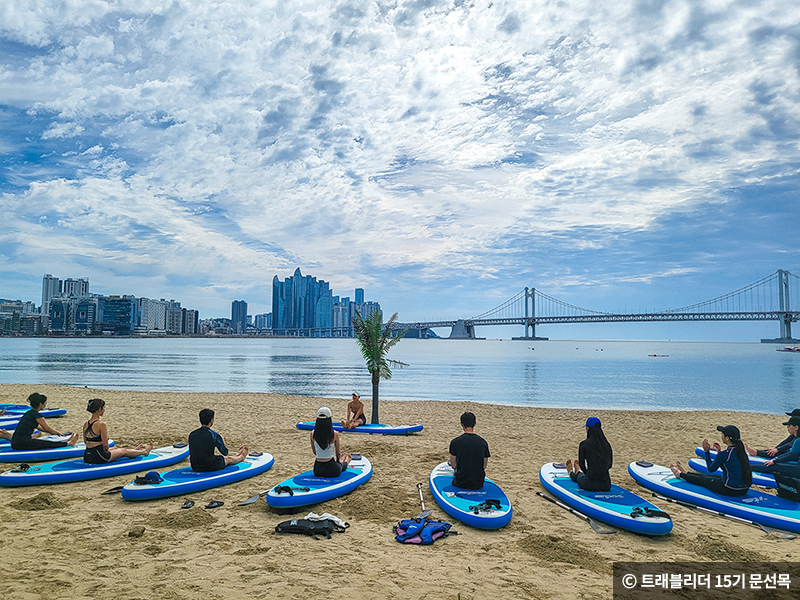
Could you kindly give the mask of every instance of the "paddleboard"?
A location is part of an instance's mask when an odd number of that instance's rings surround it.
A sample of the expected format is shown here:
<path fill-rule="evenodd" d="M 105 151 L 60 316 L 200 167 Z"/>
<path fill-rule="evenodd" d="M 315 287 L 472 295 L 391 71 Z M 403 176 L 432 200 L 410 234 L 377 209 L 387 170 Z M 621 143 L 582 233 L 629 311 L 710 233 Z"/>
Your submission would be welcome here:
<path fill-rule="evenodd" d="M 751 466 L 764 466 L 762 465 L 770 459 L 757 456 L 748 456 L 749 460 Z M 705 456 L 704 450 L 700 447 L 695 448 L 695 454 L 703 460 Z M 709 453 L 712 460 L 713 461 L 717 454 L 717 453 L 713 448 Z"/>
<path fill-rule="evenodd" d="M 473 527 L 483 529 L 498 529 L 507 524 L 511 519 L 513 511 L 510 500 L 497 484 L 485 477 L 483 488 L 475 490 L 469 490 L 456 487 L 452 485 L 454 471 L 447 461 L 435 466 L 429 477 L 429 487 L 437 503 L 446 513 L 464 523 Z M 495 505 L 490 507 L 485 506 L 490 499 L 499 502 L 499 508 Z"/>
<path fill-rule="evenodd" d="M 123 458 L 110 463 L 99 465 L 85 463 L 82 459 L 76 459 L 53 462 L 30 466 L 28 470 L 21 472 L 16 469 L 0 473 L 0 486 L 20 486 L 63 483 L 95 479 L 119 475 L 123 475 L 146 470 L 153 470 L 174 464 L 189 457 L 188 443 L 182 442 L 173 446 L 169 446 L 152 450 L 148 455 L 132 458 Z"/>
<path fill-rule="evenodd" d="M 30 410 L 30 406 L 22 406 L 18 408 L 16 407 L 8 408 L 0 417 L 0 419 L 9 418 L 19 419 L 26 412 Z M 63 416 L 67 413 L 66 409 L 58 408 L 52 409 L 44 409 L 39 411 L 40 415 L 46 418 Z M 1 405 L 0 409 L 2 409 Z"/>
<path fill-rule="evenodd" d="M 211 472 L 196 472 L 190 466 L 172 470 L 159 474 L 164 481 L 157 484 L 146 484 L 142 485 L 132 482 L 124 486 L 121 492 L 123 499 L 134 501 L 155 499 L 191 493 L 225 485 L 249 478 L 264 472 L 273 466 L 274 458 L 271 454 L 258 452 L 249 454 L 245 461 L 232 465 L 227 466 L 223 469 Z"/>
<path fill-rule="evenodd" d="M 0 418 L 0 429 L 11 430 L 15 430 L 20 420 L 19 416 L 14 418 Z"/>
<path fill-rule="evenodd" d="M 423 425 L 419 424 L 399 426 L 380 424 L 370 424 L 362 425 L 352 429 L 348 429 L 334 422 L 333 429 L 336 431 L 347 433 L 376 434 L 385 435 L 407 435 L 411 433 L 415 433 L 423 430 Z M 301 430 L 313 430 L 315 426 L 315 420 L 308 422 L 302 422 L 297 424 L 297 428 Z"/>
<path fill-rule="evenodd" d="M 547 463 L 540 468 L 539 477 L 545 489 L 579 512 L 610 525 L 644 535 L 664 535 L 671 532 L 673 525 L 671 518 L 664 516 L 645 516 L 646 510 L 660 511 L 656 506 L 630 491 L 613 484 L 609 492 L 594 492 L 581 489 L 569 476 L 565 466 L 561 464 Z"/>
<path fill-rule="evenodd" d="M 777 488 L 777 484 L 773 476 L 763 473 L 758 473 L 752 470 L 752 484 L 768 488 Z M 688 461 L 688 465 L 696 472 L 704 474 L 710 474 L 704 458 L 693 458 Z M 721 475 L 721 471 L 717 470 L 714 474 Z"/>
<path fill-rule="evenodd" d="M 740 497 L 730 497 L 716 494 L 705 488 L 675 477 L 669 468 L 644 461 L 630 463 L 628 468 L 629 474 L 641 485 L 653 491 L 674 499 L 778 529 L 800 533 L 800 503 L 752 489 L 745 495 Z"/>
<path fill-rule="evenodd" d="M 32 450 L 12 450 L 10 443 L 4 444 L 0 444 L 0 462 L 11 463 L 33 462 L 40 461 L 53 461 L 63 459 L 82 457 L 85 450 L 85 444 L 81 442 L 73 446 Z M 67 441 L 70 436 L 43 436 L 39 439 L 55 441 Z M 114 445 L 113 441 L 109 440 L 109 447 Z"/>
<path fill-rule="evenodd" d="M 354 455 L 353 460 L 339 477 L 332 478 L 316 477 L 312 471 L 307 471 L 283 481 L 268 492 L 266 498 L 268 505 L 275 508 L 292 508 L 314 504 L 338 497 L 352 491 L 370 479 L 373 471 L 370 461 L 362 456 Z M 276 488 L 289 487 L 292 491 L 276 491 Z"/>

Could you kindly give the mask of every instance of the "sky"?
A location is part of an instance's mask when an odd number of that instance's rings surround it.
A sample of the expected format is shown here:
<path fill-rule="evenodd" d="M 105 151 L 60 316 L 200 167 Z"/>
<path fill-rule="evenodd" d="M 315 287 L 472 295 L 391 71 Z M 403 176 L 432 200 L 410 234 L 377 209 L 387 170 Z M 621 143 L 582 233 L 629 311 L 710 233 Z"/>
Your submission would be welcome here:
<path fill-rule="evenodd" d="M 327 1 L 19 0 L 0 4 L 0 295 L 40 303 L 42 275 L 90 278 L 91 292 L 175 299 L 206 317 L 229 317 L 232 300 L 245 299 L 252 314 L 270 311 L 272 276 L 290 277 L 295 269 L 329 282 L 336 295 L 352 297 L 356 286 L 403 321 L 474 317 L 529 286 L 574 305 L 613 313 L 676 308 L 728 293 L 783 269 L 800 276 L 800 0 L 476 1 L 461 0 Z M 648 324 L 541 330 L 552 337 L 719 338 L 777 337 L 778 325 L 763 324 L 661 328 Z"/>

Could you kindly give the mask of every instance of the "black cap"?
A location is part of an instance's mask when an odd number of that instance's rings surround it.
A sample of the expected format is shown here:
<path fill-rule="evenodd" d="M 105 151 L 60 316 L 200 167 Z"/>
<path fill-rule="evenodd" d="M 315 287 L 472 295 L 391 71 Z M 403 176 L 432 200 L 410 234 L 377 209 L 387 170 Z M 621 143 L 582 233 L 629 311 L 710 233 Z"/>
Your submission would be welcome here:
<path fill-rule="evenodd" d="M 800 426 L 800 416 L 791 416 L 788 421 L 783 423 L 783 425 L 787 425 Z"/>
<path fill-rule="evenodd" d="M 728 425 L 724 426 L 718 426 L 715 428 L 733 441 L 741 440 L 741 435 L 739 430 L 736 426 L 732 425 Z"/>
<path fill-rule="evenodd" d="M 797 408 L 790 412 L 784 413 L 788 416 L 793 417 L 800 417 L 800 408 Z"/>

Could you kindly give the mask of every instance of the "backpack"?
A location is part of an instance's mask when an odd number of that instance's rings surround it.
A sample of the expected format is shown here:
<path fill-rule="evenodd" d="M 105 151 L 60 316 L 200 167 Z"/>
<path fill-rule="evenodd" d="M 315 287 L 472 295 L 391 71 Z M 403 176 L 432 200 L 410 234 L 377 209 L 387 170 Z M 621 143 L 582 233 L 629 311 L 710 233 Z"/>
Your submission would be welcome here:
<path fill-rule="evenodd" d="M 451 535 L 456 535 L 456 531 L 450 531 L 452 526 L 450 523 L 440 521 L 415 518 L 417 519 L 405 519 L 399 522 L 393 529 L 396 535 L 395 540 L 401 543 L 424 545 L 429 545 L 438 539 Z"/>
<path fill-rule="evenodd" d="M 293 533 L 313 536 L 316 539 L 320 539 L 316 536 L 323 535 L 328 539 L 331 539 L 331 533 L 338 532 L 344 532 L 346 528 L 330 519 L 315 520 L 303 519 L 293 519 L 278 524 L 275 528 L 275 533 Z"/>

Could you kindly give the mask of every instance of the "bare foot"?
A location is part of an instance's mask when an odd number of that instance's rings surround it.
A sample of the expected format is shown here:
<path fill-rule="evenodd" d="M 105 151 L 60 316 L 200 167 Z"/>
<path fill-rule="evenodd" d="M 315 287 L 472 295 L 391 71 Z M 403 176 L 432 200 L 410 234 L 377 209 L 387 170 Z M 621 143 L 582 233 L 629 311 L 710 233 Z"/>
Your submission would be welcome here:
<path fill-rule="evenodd" d="M 674 465 L 670 465 L 669 467 L 670 469 L 673 473 L 676 478 L 680 478 L 680 475 L 681 471 Z"/>
<path fill-rule="evenodd" d="M 249 453 L 249 448 L 246 446 L 242 446 L 240 449 L 240 454 L 242 457 L 246 457 Z"/>
<path fill-rule="evenodd" d="M 142 444 L 138 444 L 137 448 L 141 448 L 145 453 L 146 455 L 150 453 L 153 450 L 154 446 L 152 443 L 149 443 L 143 447 L 142 448 Z"/>
<path fill-rule="evenodd" d="M 686 472 L 685 468 L 683 467 L 679 461 L 676 461 L 676 465 L 675 465 L 679 471 L 679 472 L 684 473 Z"/>
<path fill-rule="evenodd" d="M 578 459 L 575 459 L 573 463 L 574 467 L 574 472 L 577 473 L 581 472 L 580 464 Z"/>
<path fill-rule="evenodd" d="M 566 468 L 568 474 L 571 473 L 573 469 L 573 465 L 571 460 L 567 460 L 565 464 Z"/>
<path fill-rule="evenodd" d="M 73 446 L 78 442 L 79 437 L 77 433 L 73 433 L 69 438 L 66 445 Z"/>

